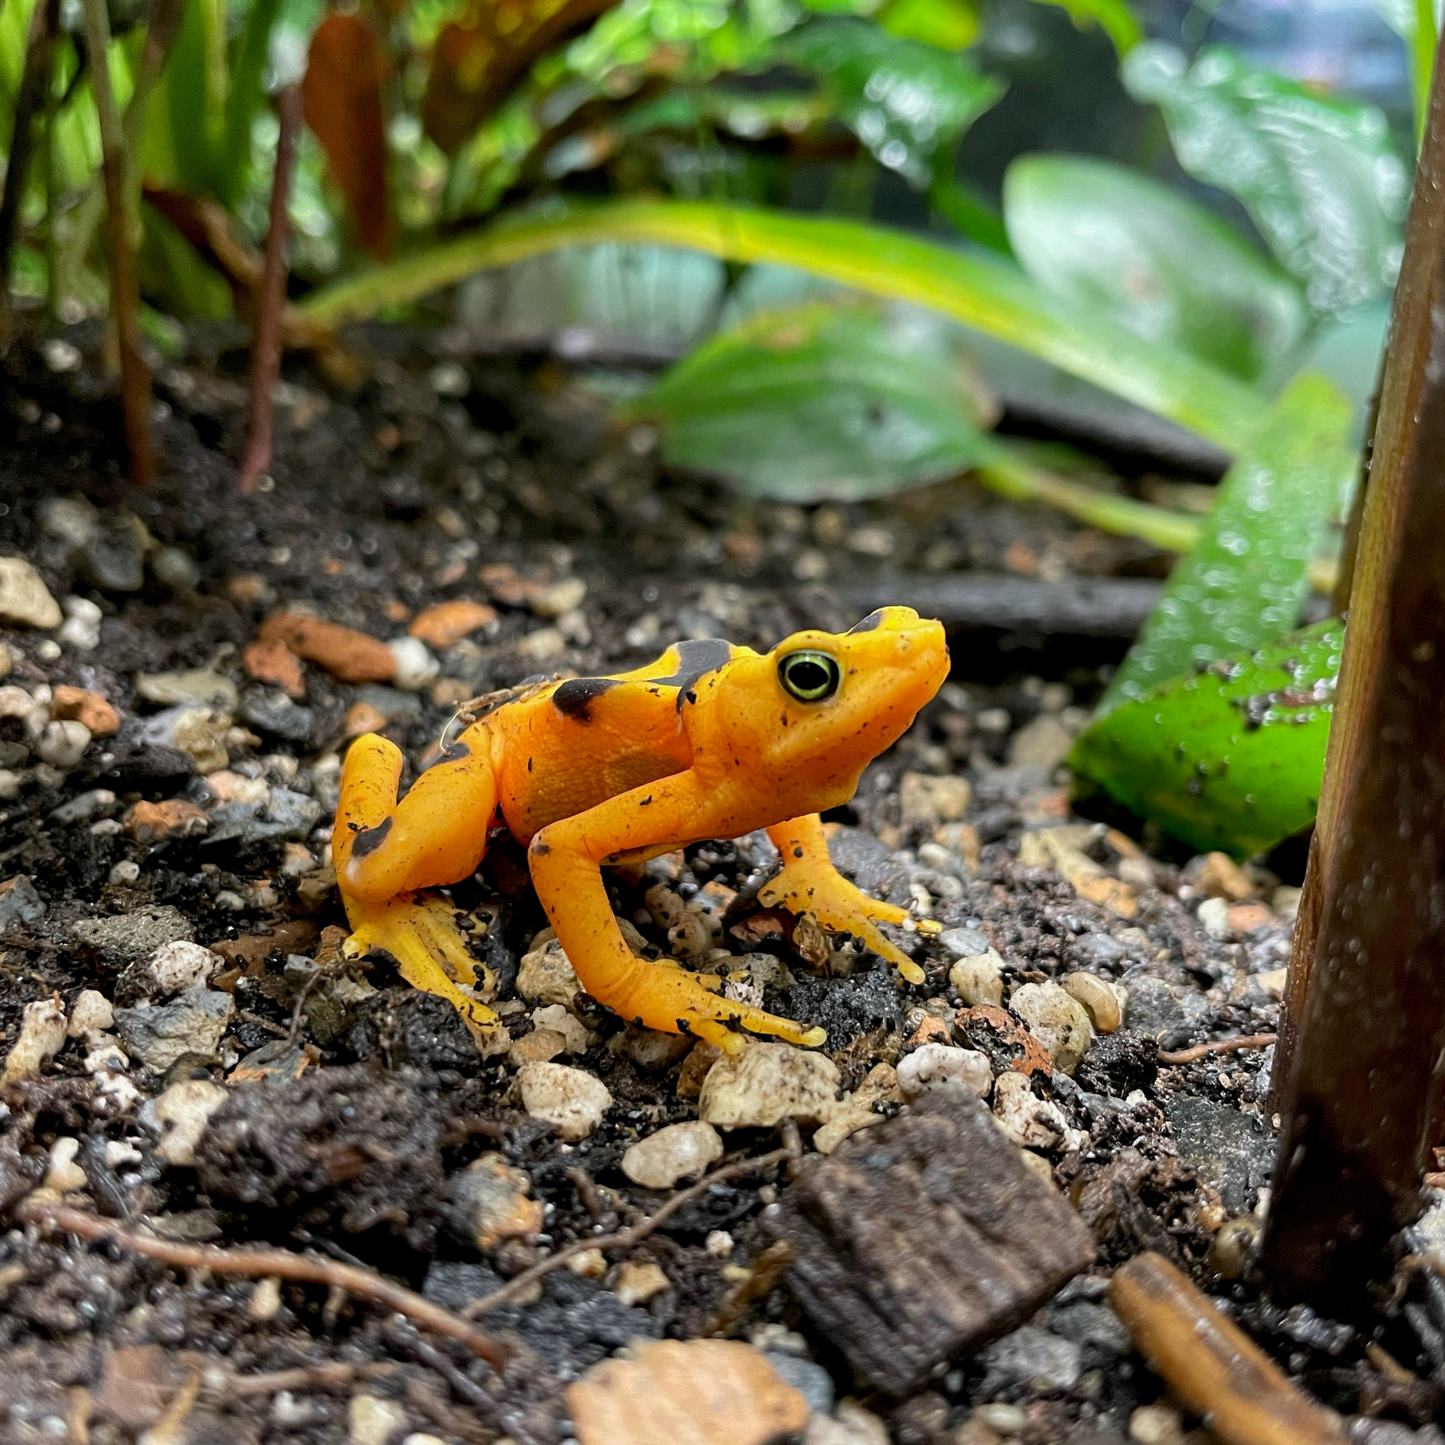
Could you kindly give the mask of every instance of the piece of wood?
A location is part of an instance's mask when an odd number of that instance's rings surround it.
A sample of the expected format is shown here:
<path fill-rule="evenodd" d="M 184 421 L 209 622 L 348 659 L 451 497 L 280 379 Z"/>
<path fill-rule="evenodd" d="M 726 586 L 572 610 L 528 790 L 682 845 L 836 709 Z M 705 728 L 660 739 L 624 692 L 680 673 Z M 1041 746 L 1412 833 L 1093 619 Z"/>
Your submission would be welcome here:
<path fill-rule="evenodd" d="M 1349 1309 L 1382 1266 L 1388 1237 L 1415 1214 L 1445 1074 L 1445 676 L 1445 291 L 1445 96 L 1437 68 L 1388 344 L 1343 657 L 1315 834 L 1294 941 L 1275 1074 L 1275 1106 L 1282 1117 L 1278 1167 L 1261 1256 L 1274 1294 L 1313 1298 L 1331 1310 Z"/>
<path fill-rule="evenodd" d="M 909 1393 L 947 1365 L 1019 1326 L 1094 1258 L 1093 1238 L 1071 1206 L 1023 1163 L 1019 1149 L 999 1131 L 986 1106 L 960 1088 L 933 1090 L 893 1120 L 848 1140 L 827 1158 L 811 1158 L 764 1223 L 797 1252 L 789 1285 L 818 1330 L 873 1384 L 893 1394 Z"/>
<path fill-rule="evenodd" d="M 1337 1416 L 1309 1400 L 1239 1328 L 1226 1318 L 1176 1267 L 1150 1250 L 1131 1259 L 1112 1276 L 1110 1302 L 1139 1350 L 1176 1396 L 1228 1445 L 1346 1445 L 1347 1438 Z"/>

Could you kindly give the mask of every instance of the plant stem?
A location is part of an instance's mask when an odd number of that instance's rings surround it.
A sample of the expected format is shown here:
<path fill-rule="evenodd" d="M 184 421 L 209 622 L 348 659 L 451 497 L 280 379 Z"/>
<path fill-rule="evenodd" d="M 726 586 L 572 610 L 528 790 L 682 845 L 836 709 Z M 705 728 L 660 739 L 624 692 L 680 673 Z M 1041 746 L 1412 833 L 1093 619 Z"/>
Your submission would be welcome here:
<path fill-rule="evenodd" d="M 239 488 L 244 495 L 252 492 L 271 461 L 274 414 L 273 392 L 279 372 L 282 336 L 281 318 L 286 288 L 285 246 L 288 226 L 288 206 L 294 169 L 295 140 L 301 119 L 302 102 L 299 84 L 285 86 L 279 98 L 280 125 L 275 158 L 264 275 L 254 333 L 246 450 L 239 472 Z"/>
<path fill-rule="evenodd" d="M 39 0 L 32 13 L 23 68 L 14 106 L 12 135 L 3 192 L 0 196 L 0 340 L 8 331 L 10 263 L 28 174 L 34 136 L 34 118 L 52 89 L 54 41 L 58 24 L 59 0 Z"/>
<path fill-rule="evenodd" d="M 154 467 L 150 430 L 151 380 L 140 353 L 138 321 L 139 292 L 134 249 L 127 202 L 127 166 L 123 131 L 112 88 L 108 65 L 110 33 L 105 0 L 84 0 L 85 38 L 91 61 L 91 83 L 99 120 L 102 145 L 102 170 L 106 202 L 106 222 L 110 253 L 111 309 L 120 358 L 123 419 L 132 483 L 146 486 L 153 479 Z"/>
<path fill-rule="evenodd" d="M 1268 412 L 1263 395 L 1197 358 L 1136 336 L 1103 311 L 1047 296 L 1016 268 L 951 249 L 935 242 L 860 222 L 689 202 L 626 201 L 489 227 L 318 290 L 287 315 L 292 334 L 300 341 L 373 314 L 379 307 L 412 301 L 474 273 L 566 247 L 617 241 L 684 247 L 732 260 L 791 265 L 865 291 L 926 306 L 1046 360 L 1191 429 L 1233 453 L 1259 428 Z"/>
<path fill-rule="evenodd" d="M 1432 73 L 1438 37 L 1433 0 L 1415 0 L 1415 29 L 1408 45 L 1413 113 L 1417 154 L 1422 147 L 1429 107 Z"/>

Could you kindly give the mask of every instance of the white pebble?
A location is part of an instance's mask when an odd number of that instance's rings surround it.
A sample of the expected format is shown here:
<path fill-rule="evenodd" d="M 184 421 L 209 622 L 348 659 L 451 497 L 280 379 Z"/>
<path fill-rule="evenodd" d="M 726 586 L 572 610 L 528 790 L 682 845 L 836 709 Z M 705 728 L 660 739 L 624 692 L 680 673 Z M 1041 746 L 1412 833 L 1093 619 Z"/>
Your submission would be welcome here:
<path fill-rule="evenodd" d="M 136 882 L 140 875 L 140 868 L 138 863 L 132 860 L 124 860 L 112 866 L 108 875 L 108 881 L 115 886 Z"/>
<path fill-rule="evenodd" d="M 70 1038 L 81 1038 L 94 1033 L 102 1033 L 112 1028 L 114 1020 L 111 1000 L 97 990 L 85 989 L 77 997 L 72 1007 L 67 1033 Z"/>
<path fill-rule="evenodd" d="M 998 1006 L 1003 1002 L 1003 958 L 991 947 L 985 954 L 968 956 L 953 964 L 949 972 L 949 982 L 965 1003 L 971 1006 L 983 1004 Z"/>
<path fill-rule="evenodd" d="M 48 369 L 54 373 L 66 373 L 78 370 L 82 363 L 82 354 L 76 346 L 60 338 L 49 338 L 41 346 L 42 356 Z"/>
<path fill-rule="evenodd" d="M 979 1052 L 933 1042 L 925 1044 L 899 1061 L 896 1072 L 899 1088 L 910 1098 L 914 1098 L 933 1088 L 948 1084 L 958 1084 L 980 1098 L 987 1095 L 994 1081 L 987 1057 Z"/>
<path fill-rule="evenodd" d="M 731 1234 L 724 1230 L 713 1230 L 705 1237 L 704 1246 L 707 1252 L 715 1258 L 728 1258 L 734 1250 L 734 1240 Z"/>
<path fill-rule="evenodd" d="M 35 568 L 22 557 L 0 557 L 0 622 L 46 630 L 60 626 L 63 619 L 61 609 Z"/>
<path fill-rule="evenodd" d="M 1200 923 L 1211 937 L 1222 940 L 1230 933 L 1228 900 L 1221 897 L 1209 897 L 1199 904 L 1197 915 Z"/>
<path fill-rule="evenodd" d="M 68 771 L 78 764 L 90 742 L 92 736 L 88 728 L 78 720 L 68 719 L 46 723 L 36 746 L 37 756 L 44 762 L 63 771 Z"/>
<path fill-rule="evenodd" d="M 14 770 L 0 769 L 0 801 L 11 801 L 19 796 L 23 783 L 23 776 Z"/>
<path fill-rule="evenodd" d="M 399 1403 L 364 1393 L 352 1397 L 348 1405 L 349 1445 L 388 1445 L 393 1435 L 407 1425 L 407 1413 Z"/>
<path fill-rule="evenodd" d="M 66 1037 L 66 1019 L 64 1011 L 56 998 L 27 1003 L 23 1010 L 21 1032 L 16 1042 L 7 1055 L 4 1068 L 0 1075 L 0 1084 L 38 1076 L 44 1063 L 55 1056 L 64 1045 Z"/>
<path fill-rule="evenodd" d="M 1009 1006 L 1028 1026 L 1030 1031 L 1048 1051 L 1056 1067 L 1071 1076 L 1091 1044 L 1093 1032 L 1089 1015 L 1081 1003 L 1052 980 L 1041 983 L 1026 983 L 1014 991 Z"/>
<path fill-rule="evenodd" d="M 170 997 L 206 982 L 219 970 L 221 959 L 207 948 L 192 942 L 178 940 L 164 946 L 153 954 L 147 962 L 146 969 L 155 996 Z"/>
<path fill-rule="evenodd" d="M 206 1080 L 185 1080 L 172 1085 L 142 1108 L 140 1118 L 142 1123 L 162 1131 L 155 1152 L 172 1166 L 191 1167 L 195 1162 L 194 1151 L 211 1116 L 227 1101 L 226 1088 Z"/>
<path fill-rule="evenodd" d="M 439 673 L 440 663 L 420 638 L 402 637 L 390 641 L 387 645 L 396 663 L 396 673 L 392 681 L 393 685 L 400 690 L 412 692 L 419 691 L 434 679 Z"/>
<path fill-rule="evenodd" d="M 66 618 L 57 634 L 57 641 L 77 651 L 91 651 L 100 645 L 100 626 L 103 614 L 99 606 L 89 599 L 71 595 L 63 600 L 62 605 Z"/>
<path fill-rule="evenodd" d="M 1032 1094 L 1028 1077 L 1010 1070 L 1000 1075 L 995 1084 L 993 1111 L 1006 1136 L 1022 1147 L 1069 1150 L 1082 1148 L 1087 1141 L 1088 1135 L 1071 1127 L 1059 1107 L 1051 1101 L 1038 1098 Z"/>
<path fill-rule="evenodd" d="M 785 1044 L 750 1043 L 740 1055 L 725 1055 L 711 1067 L 704 1081 L 699 1100 L 699 1115 L 704 1121 L 724 1129 L 773 1127 L 787 1117 L 803 1123 L 822 1124 L 833 1111 L 841 1078 L 838 1068 L 825 1054 L 804 1051 Z"/>
<path fill-rule="evenodd" d="M 528 1114 L 555 1125 L 561 1138 L 569 1142 L 579 1141 L 592 1133 L 613 1101 L 610 1092 L 598 1078 L 581 1070 L 549 1062 L 528 1062 L 520 1068 L 518 1078 L 523 1106 Z"/>
<path fill-rule="evenodd" d="M 718 1132 L 709 1123 L 694 1121 L 667 1126 L 629 1147 L 623 1156 L 621 1168 L 630 1180 L 646 1188 L 662 1190 L 674 1188 L 681 1181 L 696 1178 L 724 1153 L 723 1144 Z"/>
<path fill-rule="evenodd" d="M 74 1162 L 80 1148 L 80 1141 L 74 1137 L 63 1136 L 55 1140 L 49 1152 L 49 1161 L 44 1186 L 61 1194 L 83 1190 L 88 1183 L 83 1169 Z"/>

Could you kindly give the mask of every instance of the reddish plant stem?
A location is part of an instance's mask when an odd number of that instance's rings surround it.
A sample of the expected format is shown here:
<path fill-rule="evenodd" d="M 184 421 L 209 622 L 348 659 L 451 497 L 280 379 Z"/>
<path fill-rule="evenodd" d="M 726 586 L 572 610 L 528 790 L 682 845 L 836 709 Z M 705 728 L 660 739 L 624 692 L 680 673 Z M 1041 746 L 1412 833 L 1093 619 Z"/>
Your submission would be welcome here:
<path fill-rule="evenodd" d="M 296 135 L 302 117 L 301 88 L 293 83 L 282 90 L 279 100 L 280 128 L 277 143 L 262 286 L 254 334 L 246 449 L 239 473 L 240 492 L 251 494 L 271 462 L 274 419 L 273 391 L 279 372 L 282 343 L 282 312 L 286 289 L 285 245 L 288 231 L 288 207 L 294 169 Z"/>
<path fill-rule="evenodd" d="M 1191 1063 L 1208 1056 L 1266 1047 L 1276 1043 L 1278 1036 L 1274 1033 L 1263 1033 L 1204 1043 L 1174 1052 L 1161 1052 L 1158 1056 L 1159 1063 L 1173 1066 Z"/>
<path fill-rule="evenodd" d="M 137 485 L 148 485 L 154 477 L 154 463 L 150 432 L 152 399 L 151 380 L 139 349 L 139 288 L 127 193 L 127 166 L 122 126 L 111 84 L 108 63 L 110 32 L 105 0 L 84 0 L 85 40 L 91 58 L 90 73 L 102 140 L 102 171 L 106 200 L 106 229 L 110 256 L 111 310 L 120 358 L 123 423 L 130 466 L 130 480 Z"/>

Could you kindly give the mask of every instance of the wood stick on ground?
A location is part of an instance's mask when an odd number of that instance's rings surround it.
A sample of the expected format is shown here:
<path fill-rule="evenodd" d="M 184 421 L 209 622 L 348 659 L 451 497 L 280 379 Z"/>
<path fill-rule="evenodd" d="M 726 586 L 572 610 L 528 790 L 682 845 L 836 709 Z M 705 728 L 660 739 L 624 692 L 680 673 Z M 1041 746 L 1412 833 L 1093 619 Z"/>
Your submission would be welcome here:
<path fill-rule="evenodd" d="M 1168 1065 L 1180 1065 L 1190 1063 L 1211 1055 L 1224 1054 L 1245 1050 L 1267 1047 L 1277 1042 L 1278 1035 L 1274 1033 L 1262 1033 L 1203 1043 L 1178 1051 L 1159 1053 L 1157 1062 Z"/>
<path fill-rule="evenodd" d="M 1387 1264 L 1389 1237 L 1416 1214 L 1445 1083 L 1445 913 L 1438 903 L 1445 856 L 1445 737 L 1439 721 L 1445 686 L 1445 368 L 1441 368 L 1438 321 L 1445 304 L 1445 86 L 1437 66 L 1389 336 L 1342 663 L 1311 855 L 1293 942 L 1276 1065 L 1276 1105 L 1282 1120 L 1273 1193 L 1262 1246 L 1263 1268 L 1278 1298 L 1309 1297 L 1330 1311 L 1348 1311 Z"/>
<path fill-rule="evenodd" d="M 302 101 L 300 86 L 293 83 L 282 90 L 279 100 L 279 129 L 274 166 L 263 280 L 253 342 L 246 450 L 239 472 L 239 490 L 244 494 L 252 493 L 271 462 L 274 418 L 273 392 L 279 372 L 282 343 L 282 312 L 286 289 L 285 245 L 288 232 L 288 209 L 294 166 L 296 135 L 301 121 Z"/>
<path fill-rule="evenodd" d="M 228 1248 L 183 1244 L 129 1231 L 116 1223 L 71 1207 L 43 1204 L 23 1204 L 15 1210 L 19 1221 L 70 1233 L 91 1241 L 106 1242 L 179 1269 L 192 1269 L 249 1277 L 272 1276 L 341 1289 L 401 1314 L 427 1329 L 459 1340 L 476 1355 L 500 1371 L 511 1355 L 506 1346 L 454 1313 L 372 1271 L 334 1261 L 311 1258 L 278 1248 Z"/>
<path fill-rule="evenodd" d="M 351 1385 L 358 1380 L 380 1378 L 396 1374 L 403 1367 L 395 1361 L 373 1362 L 331 1362 L 249 1375 L 227 1375 L 217 1392 L 223 1396 L 241 1396 L 338 1388 Z"/>
<path fill-rule="evenodd" d="M 715 1170 L 693 1185 L 680 1191 L 638 1224 L 611 1234 L 578 1239 L 515 1277 L 505 1285 L 470 1303 L 461 1312 L 466 1319 L 478 1318 L 524 1295 L 532 1285 L 580 1253 L 590 1250 L 626 1249 L 633 1247 L 688 1203 L 714 1185 L 796 1158 L 795 1150 L 783 1147 L 762 1155 L 738 1161 Z"/>
<path fill-rule="evenodd" d="M 1347 1438 L 1337 1418 L 1301 1393 L 1266 1355 L 1173 1265 L 1153 1251 L 1136 1256 L 1115 1272 L 1110 1285 L 1110 1302 L 1139 1350 L 1169 1386 L 1172 1392 L 1228 1445 L 1345 1445 Z"/>
<path fill-rule="evenodd" d="M 54 84 L 54 49 L 59 17 L 59 0 L 41 0 L 32 13 L 22 72 L 13 107 L 11 143 L 0 207 L 0 344 L 8 330 L 10 264 L 33 146 L 35 117 L 44 109 Z M 45 144 L 51 144 L 48 131 Z"/>
<path fill-rule="evenodd" d="M 106 223 L 110 260 L 110 306 L 120 357 L 123 422 L 129 461 L 129 480 L 138 485 L 148 485 L 154 477 L 154 462 L 151 437 L 152 382 L 140 352 L 138 278 L 127 194 L 127 165 L 121 121 L 113 94 L 107 61 L 110 32 L 105 0 L 84 0 L 85 39 L 91 60 L 90 73 L 102 140 L 102 171 L 106 202 Z"/>

